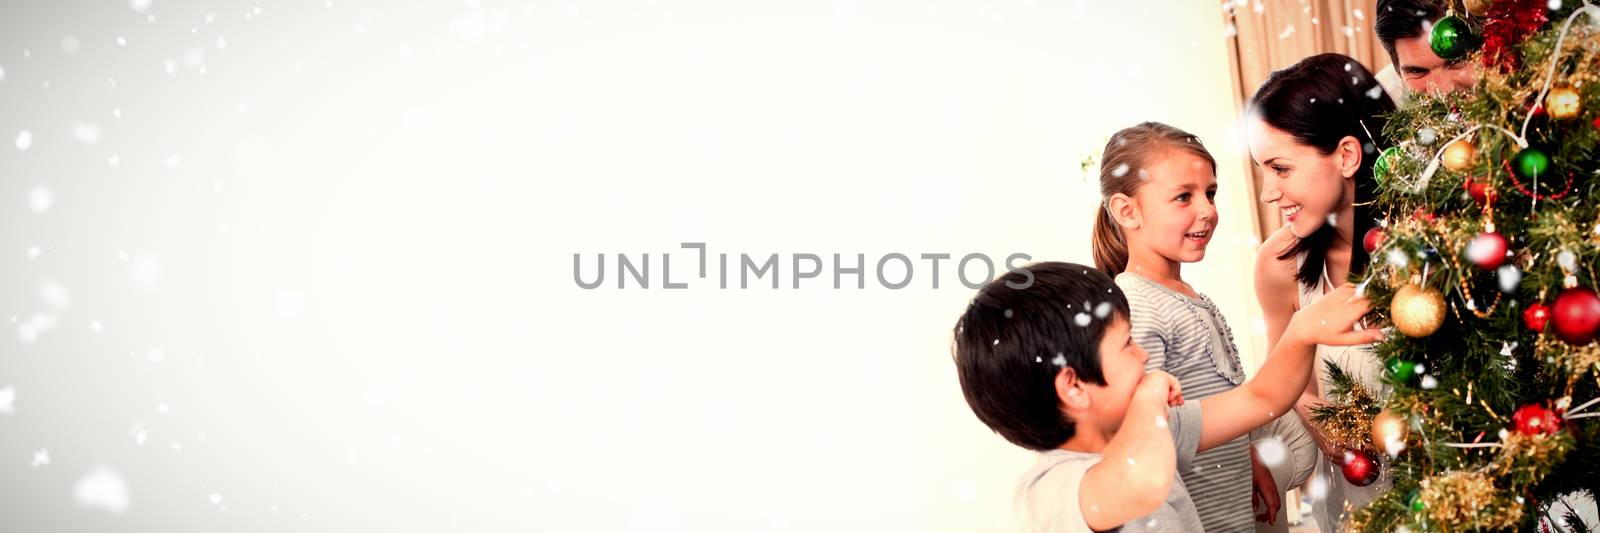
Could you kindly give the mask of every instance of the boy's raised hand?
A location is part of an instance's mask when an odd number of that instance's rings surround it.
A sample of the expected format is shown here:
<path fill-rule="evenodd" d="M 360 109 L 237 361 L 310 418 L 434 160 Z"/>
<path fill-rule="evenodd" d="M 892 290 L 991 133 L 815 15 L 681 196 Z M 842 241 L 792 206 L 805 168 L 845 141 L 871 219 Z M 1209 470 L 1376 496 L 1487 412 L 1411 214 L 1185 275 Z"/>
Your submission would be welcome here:
<path fill-rule="evenodd" d="M 1158 405 L 1170 406 L 1174 407 L 1182 405 L 1184 401 L 1182 395 L 1180 382 L 1173 376 L 1163 371 L 1154 370 L 1147 373 L 1136 388 L 1135 394 L 1136 398 Z"/>
<path fill-rule="evenodd" d="M 1371 305 L 1365 296 L 1357 295 L 1355 286 L 1347 284 L 1317 298 L 1308 306 L 1294 313 L 1284 337 L 1291 336 L 1308 345 L 1326 345 L 1343 346 L 1367 344 L 1383 340 L 1384 336 L 1381 330 L 1374 328 L 1362 330 L 1353 330 L 1356 323 L 1371 310 Z"/>
<path fill-rule="evenodd" d="M 1168 406 L 1182 404 L 1182 395 L 1178 380 L 1166 372 L 1150 371 L 1134 388 L 1121 426 L 1102 451 L 1102 459 L 1085 473 L 1078 496 L 1078 506 L 1088 527 L 1096 531 L 1111 530 L 1155 511 L 1165 502 L 1176 477 L 1177 452 L 1168 417 Z"/>

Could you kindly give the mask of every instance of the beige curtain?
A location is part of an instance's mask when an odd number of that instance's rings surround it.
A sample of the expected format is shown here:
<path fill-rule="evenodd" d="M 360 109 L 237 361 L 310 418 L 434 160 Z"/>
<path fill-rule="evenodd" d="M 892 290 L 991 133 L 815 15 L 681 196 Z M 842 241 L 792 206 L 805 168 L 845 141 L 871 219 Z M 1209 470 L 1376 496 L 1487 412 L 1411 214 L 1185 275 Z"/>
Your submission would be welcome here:
<path fill-rule="evenodd" d="M 1375 74 L 1390 63 L 1388 56 L 1374 35 L 1373 28 L 1376 0 L 1228 0 L 1223 5 L 1234 84 L 1240 109 L 1271 71 L 1285 67 L 1312 55 L 1328 52 L 1341 53 L 1355 58 Z M 1281 219 L 1271 206 L 1255 203 L 1254 219 L 1262 240 L 1281 225 Z M 1262 174 L 1247 160 L 1246 167 L 1251 169 L 1251 198 L 1258 198 Z"/>

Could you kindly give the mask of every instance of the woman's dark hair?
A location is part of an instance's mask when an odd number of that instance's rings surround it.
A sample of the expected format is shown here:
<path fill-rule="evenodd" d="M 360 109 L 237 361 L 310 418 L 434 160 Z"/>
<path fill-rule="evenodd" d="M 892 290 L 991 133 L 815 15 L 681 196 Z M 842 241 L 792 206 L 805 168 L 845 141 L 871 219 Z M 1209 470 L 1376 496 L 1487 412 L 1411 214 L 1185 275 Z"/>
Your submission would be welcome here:
<path fill-rule="evenodd" d="M 1100 161 L 1101 208 L 1097 214 L 1092 236 L 1092 251 L 1096 267 L 1106 273 L 1114 276 L 1124 271 L 1128 260 L 1127 242 L 1120 227 L 1109 213 L 1109 200 L 1115 193 L 1133 196 L 1138 188 L 1149 181 L 1145 170 L 1167 155 L 1168 151 L 1187 152 L 1210 164 L 1213 174 L 1216 169 L 1215 160 L 1195 135 L 1166 124 L 1150 121 L 1125 128 L 1112 135 L 1104 149 Z"/>
<path fill-rule="evenodd" d="M 1316 148 L 1324 155 L 1331 154 L 1345 137 L 1354 137 L 1362 142 L 1361 163 L 1353 178 L 1355 183 L 1353 244 L 1361 241 L 1366 232 L 1377 224 L 1369 203 L 1374 199 L 1376 186 L 1371 170 L 1380 151 L 1390 145 L 1384 135 L 1387 115 L 1395 110 L 1394 102 L 1385 94 L 1369 71 L 1353 58 L 1339 54 L 1328 53 L 1309 57 L 1291 66 L 1271 73 L 1250 101 L 1253 112 L 1269 125 L 1291 135 L 1298 143 Z M 1337 233 L 1335 225 L 1325 223 L 1310 235 L 1297 240 L 1277 257 L 1286 260 L 1304 251 L 1306 258 L 1295 278 L 1305 285 L 1315 285 L 1322 275 L 1327 251 Z M 1369 257 L 1363 246 L 1352 245 L 1350 272 L 1353 276 L 1364 272 Z"/>
<path fill-rule="evenodd" d="M 1011 271 L 981 288 L 955 325 L 953 355 L 963 393 L 971 409 L 983 423 L 1012 443 L 1038 452 L 1057 448 L 1075 435 L 1075 423 L 1063 413 L 1054 380 L 1063 367 L 1072 369 L 1080 381 L 1100 385 L 1106 384 L 1100 362 L 1099 345 L 1109 325 L 1116 320 L 1128 320 L 1130 313 L 1128 301 L 1109 276 L 1086 266 L 1059 262 L 1039 262 Z"/>

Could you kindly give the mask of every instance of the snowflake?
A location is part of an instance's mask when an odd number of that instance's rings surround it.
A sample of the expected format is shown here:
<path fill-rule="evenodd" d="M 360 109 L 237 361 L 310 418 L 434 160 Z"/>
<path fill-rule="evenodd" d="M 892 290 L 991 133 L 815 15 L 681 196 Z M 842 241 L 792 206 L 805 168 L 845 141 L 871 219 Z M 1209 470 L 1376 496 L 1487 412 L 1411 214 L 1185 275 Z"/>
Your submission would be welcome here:
<path fill-rule="evenodd" d="M 1423 145 L 1430 145 L 1437 141 L 1437 132 L 1433 129 L 1429 127 L 1424 127 L 1417 132 L 1417 141 Z"/>
<path fill-rule="evenodd" d="M 39 293 L 41 297 L 45 302 L 58 309 L 62 309 L 66 307 L 70 299 L 70 294 L 66 288 L 58 283 L 46 280 L 40 283 L 39 289 Z"/>
<path fill-rule="evenodd" d="M 1328 487 L 1327 478 L 1326 474 L 1318 474 L 1308 484 L 1307 494 L 1315 501 L 1321 501 L 1327 499 Z"/>
<path fill-rule="evenodd" d="M 1403 269 L 1408 266 L 1409 260 L 1405 253 L 1398 249 L 1391 249 L 1387 259 L 1389 264 L 1394 267 Z"/>
<path fill-rule="evenodd" d="M 48 188 L 40 186 L 36 186 L 29 191 L 28 202 L 33 211 L 38 212 L 43 212 L 49 209 L 53 203 L 54 199 L 53 192 Z"/>
<path fill-rule="evenodd" d="M 100 508 L 113 514 L 124 514 L 129 506 L 129 495 L 126 481 L 116 472 L 107 467 L 99 466 L 83 476 L 76 483 L 74 489 L 74 498 L 80 506 Z"/>
<path fill-rule="evenodd" d="M 1275 437 L 1264 439 L 1253 444 L 1259 458 L 1263 464 L 1269 467 L 1276 467 L 1282 464 L 1287 457 L 1288 453 L 1286 445 L 1280 440 Z"/>
<path fill-rule="evenodd" d="M 1520 271 L 1513 265 L 1503 265 L 1496 270 L 1500 290 L 1504 293 L 1510 293 L 1515 292 L 1520 282 L 1522 275 Z"/>
<path fill-rule="evenodd" d="M 98 125 L 87 123 L 76 123 L 71 126 L 72 135 L 78 140 L 88 145 L 94 145 L 101 139 L 102 131 Z"/>

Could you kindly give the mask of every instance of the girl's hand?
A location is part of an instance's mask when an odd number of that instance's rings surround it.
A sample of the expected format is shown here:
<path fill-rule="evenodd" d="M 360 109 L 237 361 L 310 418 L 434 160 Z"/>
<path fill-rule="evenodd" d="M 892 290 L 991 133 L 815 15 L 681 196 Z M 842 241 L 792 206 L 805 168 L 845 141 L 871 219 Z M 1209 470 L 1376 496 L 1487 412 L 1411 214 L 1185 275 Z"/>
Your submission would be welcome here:
<path fill-rule="evenodd" d="M 1371 310 L 1370 302 L 1363 296 L 1356 296 L 1354 286 L 1347 284 L 1317 298 L 1308 306 L 1294 313 L 1284 337 L 1292 338 L 1309 345 L 1326 345 L 1343 346 L 1367 344 L 1380 341 L 1385 337 L 1380 329 L 1353 330 L 1358 321 Z"/>
<path fill-rule="evenodd" d="M 1259 499 L 1262 512 L 1255 516 L 1255 521 L 1274 525 L 1281 502 L 1281 495 L 1269 469 L 1261 462 L 1253 446 L 1251 452 L 1252 478 L 1252 506 Z"/>

